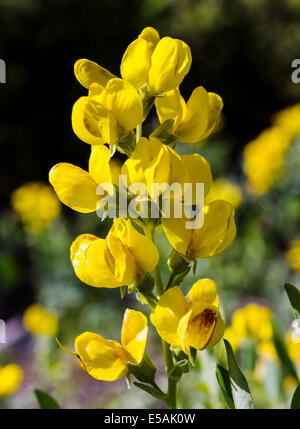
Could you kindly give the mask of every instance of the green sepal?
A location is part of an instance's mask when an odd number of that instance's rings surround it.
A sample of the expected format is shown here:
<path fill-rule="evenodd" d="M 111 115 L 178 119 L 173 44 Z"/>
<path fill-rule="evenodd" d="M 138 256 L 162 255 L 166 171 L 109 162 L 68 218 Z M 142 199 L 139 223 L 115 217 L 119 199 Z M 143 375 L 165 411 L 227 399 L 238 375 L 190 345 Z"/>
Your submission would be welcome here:
<path fill-rule="evenodd" d="M 167 262 L 170 272 L 175 275 L 184 273 L 186 270 L 190 268 L 190 262 L 188 261 L 180 254 L 174 249 L 173 249 L 169 257 Z"/>
<path fill-rule="evenodd" d="M 173 119 L 169 119 L 165 121 L 157 128 L 150 134 L 150 137 L 154 137 L 158 139 L 163 143 L 167 145 L 177 143 L 175 142 L 179 141 L 179 137 L 174 134 L 170 133 L 174 125 L 175 120 Z"/>
<path fill-rule="evenodd" d="M 120 152 L 125 154 L 129 157 L 130 157 L 135 148 L 136 142 L 135 132 L 131 131 L 128 134 L 121 137 L 117 144 L 117 148 Z"/>
<path fill-rule="evenodd" d="M 143 106 L 143 119 L 145 120 L 149 113 L 154 103 L 155 97 L 155 96 L 149 94 L 147 86 L 145 85 L 140 89 L 139 93 Z"/>
<path fill-rule="evenodd" d="M 130 363 L 127 364 L 127 366 L 129 373 L 135 375 L 136 379 L 144 383 L 147 383 L 152 385 L 155 384 L 155 379 L 156 367 L 155 367 L 147 353 L 144 353 L 144 356 L 142 362 L 138 365 Z"/>
<path fill-rule="evenodd" d="M 126 286 L 121 286 L 120 289 L 120 294 L 122 300 L 125 296 L 126 294 Z"/>
<path fill-rule="evenodd" d="M 170 378 L 176 381 L 179 381 L 183 373 L 185 373 L 189 372 L 188 360 L 187 359 L 183 359 L 183 360 L 177 362 L 169 372 L 168 374 L 169 378 Z"/>
<path fill-rule="evenodd" d="M 190 347 L 190 353 L 189 360 L 193 367 L 194 365 L 195 367 L 195 365 L 197 358 L 197 349 L 196 349 L 192 347 Z"/>

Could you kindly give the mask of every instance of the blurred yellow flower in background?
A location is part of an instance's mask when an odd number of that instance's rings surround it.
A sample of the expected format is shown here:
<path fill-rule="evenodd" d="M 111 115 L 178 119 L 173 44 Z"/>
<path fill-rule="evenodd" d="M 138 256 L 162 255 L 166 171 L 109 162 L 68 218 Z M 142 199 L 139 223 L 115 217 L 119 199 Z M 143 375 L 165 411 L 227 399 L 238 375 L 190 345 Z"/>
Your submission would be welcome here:
<path fill-rule="evenodd" d="M 288 138 L 280 128 L 273 127 L 265 130 L 255 139 L 246 145 L 244 152 L 244 171 L 248 180 L 248 188 L 249 192 L 255 195 L 265 194 L 274 184 L 282 172 L 284 166 L 285 154 L 290 142 Z"/>
<path fill-rule="evenodd" d="M 19 388 L 22 382 L 24 375 L 23 371 L 21 367 L 15 364 L 8 364 L 0 368 L 0 398 L 2 397 L 9 396 L 15 393 Z"/>
<path fill-rule="evenodd" d="M 126 309 L 123 322 L 121 337 L 121 341 L 122 345 L 115 341 L 106 339 L 97 333 L 86 332 L 78 336 L 75 341 L 75 349 L 81 367 L 87 371 L 91 376 L 98 380 L 109 381 L 114 381 L 124 376 L 128 371 L 127 366 L 128 362 L 137 365 L 142 362 L 145 350 L 148 332 L 147 319 L 141 312 L 133 310 Z"/>
<path fill-rule="evenodd" d="M 233 346 L 236 350 L 240 346 L 243 339 L 251 338 L 260 341 L 269 341 L 272 337 L 272 311 L 267 307 L 261 306 L 254 303 L 250 303 L 244 307 L 236 310 L 232 316 L 232 323 L 230 327 L 226 329 L 224 336 L 228 341 L 233 342 Z"/>
<path fill-rule="evenodd" d="M 293 270 L 299 273 L 300 273 L 300 239 L 296 239 L 298 240 L 294 240 L 291 242 L 289 250 L 287 251 L 285 255 L 287 263 Z"/>
<path fill-rule="evenodd" d="M 52 309 L 50 310 L 45 308 L 39 304 L 33 304 L 25 310 L 23 317 L 23 322 L 26 329 L 32 334 L 38 336 L 46 336 L 51 337 L 57 334 L 58 328 L 58 316 L 56 310 Z"/>
<path fill-rule="evenodd" d="M 219 178 L 214 181 L 210 192 L 207 198 L 207 202 L 215 200 L 223 200 L 227 201 L 231 203 L 235 210 L 241 203 L 242 199 L 242 192 L 241 188 L 238 184 L 234 183 L 229 180 L 225 178 Z"/>
<path fill-rule="evenodd" d="M 296 364 L 300 365 L 300 337 L 298 341 L 296 341 L 294 334 L 293 336 L 293 331 L 291 331 L 287 333 L 286 338 L 285 337 L 288 352 L 291 358 Z"/>
<path fill-rule="evenodd" d="M 41 232 L 47 228 L 56 217 L 60 214 L 61 206 L 55 194 L 49 185 L 39 182 L 29 182 L 16 189 L 11 196 L 11 203 L 13 208 L 18 215 L 21 221 L 26 228 L 35 232 Z"/>
<path fill-rule="evenodd" d="M 287 135 L 289 139 L 293 140 L 296 137 L 300 135 L 300 103 L 291 106 L 286 108 L 278 112 L 274 117 L 273 124 L 278 127 Z"/>

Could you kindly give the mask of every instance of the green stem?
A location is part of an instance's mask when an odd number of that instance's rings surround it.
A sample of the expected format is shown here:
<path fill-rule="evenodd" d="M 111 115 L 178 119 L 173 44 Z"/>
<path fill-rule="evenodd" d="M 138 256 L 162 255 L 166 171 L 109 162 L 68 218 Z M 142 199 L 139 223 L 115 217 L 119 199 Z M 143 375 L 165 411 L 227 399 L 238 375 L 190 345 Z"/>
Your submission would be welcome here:
<path fill-rule="evenodd" d="M 169 375 L 174 365 L 172 353 L 169 344 L 162 339 L 161 339 L 163 351 L 166 363 L 166 368 L 168 376 L 168 391 L 167 395 L 166 404 L 168 409 L 177 409 L 176 397 L 176 393 L 177 381 L 170 377 Z M 163 285 L 160 272 L 159 263 L 154 270 L 154 276 L 157 294 L 158 298 L 161 296 L 164 291 Z M 149 228 L 145 227 L 145 233 L 154 243 L 154 228 Z"/>

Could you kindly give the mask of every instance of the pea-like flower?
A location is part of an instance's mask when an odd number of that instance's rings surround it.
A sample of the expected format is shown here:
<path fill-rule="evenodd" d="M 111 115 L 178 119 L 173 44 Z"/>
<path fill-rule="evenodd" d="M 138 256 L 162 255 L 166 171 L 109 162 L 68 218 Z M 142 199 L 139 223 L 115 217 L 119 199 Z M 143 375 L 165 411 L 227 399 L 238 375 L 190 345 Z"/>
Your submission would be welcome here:
<path fill-rule="evenodd" d="M 79 81 L 84 82 L 89 88 L 89 95 L 81 97 L 75 102 L 72 112 L 72 126 L 75 133 L 81 140 L 88 144 L 95 145 L 107 143 L 111 145 L 116 145 L 121 138 L 125 136 L 139 124 L 143 119 L 143 107 L 142 102 L 136 90 L 130 83 L 119 78 L 113 78 L 104 83 L 101 73 L 92 72 L 87 74 L 79 73 Z M 92 63 L 88 60 L 78 60 L 82 62 L 85 61 L 86 68 L 90 67 L 94 72 L 97 65 L 96 63 Z M 105 88 L 102 84 L 105 83 Z"/>
<path fill-rule="evenodd" d="M 186 75 L 189 71 L 192 60 L 190 48 L 186 43 L 180 40 L 169 37 L 160 38 L 158 32 L 151 27 L 147 27 L 141 33 L 127 48 L 122 59 L 121 68 L 121 73 L 122 77 L 133 85 L 138 89 L 147 84 L 147 89 L 148 93 L 154 96 L 175 88 L 181 83 Z"/>
<path fill-rule="evenodd" d="M 130 221 L 122 218 L 114 219 L 114 223 L 105 239 L 99 238 L 95 235 L 85 234 L 78 236 L 71 246 L 71 260 L 75 273 L 80 280 L 90 286 L 112 288 L 131 285 L 140 280 L 144 274 L 153 270 L 157 264 L 159 259 L 159 253 L 156 247 L 150 239 L 137 231 L 132 225 Z"/>
<path fill-rule="evenodd" d="M 22 382 L 24 374 L 22 369 L 19 365 L 13 364 L 8 364 L 0 368 L 0 398 L 12 395 L 18 390 Z"/>
<path fill-rule="evenodd" d="M 166 291 L 161 297 L 151 315 L 150 320 L 157 330 L 160 337 L 168 343 L 175 347 L 179 347 L 188 355 L 190 355 L 190 347 L 200 350 L 211 347 L 218 343 L 223 336 L 225 328 L 224 323 L 218 308 L 219 306 L 216 283 L 210 279 L 200 279 L 191 288 L 186 298 L 178 285 Z"/>
<path fill-rule="evenodd" d="M 105 193 L 103 189 L 103 195 L 97 194 L 97 188 L 99 184 L 113 183 L 114 177 L 111 168 L 111 155 L 109 149 L 105 146 L 92 146 L 89 162 L 89 171 L 86 171 L 81 168 L 69 163 L 60 163 L 55 165 L 50 171 L 49 176 L 49 180 L 53 187 L 59 199 L 66 205 L 76 211 L 83 213 L 88 213 L 96 211 L 99 202 Z"/>
<path fill-rule="evenodd" d="M 178 192 L 178 198 L 184 199 L 185 190 L 189 190 L 189 187 L 184 188 L 185 184 L 191 184 L 192 188 L 199 182 L 204 184 L 204 197 L 209 193 L 212 183 L 212 177 L 209 163 L 200 154 L 186 155 L 180 155 L 168 146 L 162 143 L 154 137 L 150 137 L 149 141 L 145 138 L 141 138 L 130 158 L 124 163 L 121 171 L 123 175 L 127 177 L 127 184 L 129 186 L 135 183 L 142 183 L 146 185 L 148 194 L 154 199 L 163 192 L 163 187 L 158 185 L 168 184 L 170 187 L 175 184 L 179 184 L 181 187 L 177 193 L 174 187 L 174 193 L 170 193 L 170 197 L 176 196 Z M 195 197 L 195 192 L 191 189 L 193 193 L 192 197 Z"/>
<path fill-rule="evenodd" d="M 241 188 L 238 184 L 231 181 L 226 178 L 219 178 L 214 180 L 212 188 L 207 198 L 207 202 L 215 200 L 223 200 L 227 201 L 231 203 L 235 210 L 241 204 L 242 198 L 242 192 Z"/>
<path fill-rule="evenodd" d="M 195 88 L 187 103 L 181 95 L 179 88 L 174 89 L 165 93 L 161 97 L 157 97 L 155 101 L 156 110 L 161 124 L 168 120 L 173 119 L 174 123 L 170 132 L 182 142 L 187 143 L 196 143 L 202 141 L 212 133 L 219 119 L 221 111 L 223 107 L 223 102 L 220 96 L 212 92 L 207 92 L 202 86 Z"/>
<path fill-rule="evenodd" d="M 26 309 L 23 316 L 23 322 L 25 327 L 28 331 L 34 335 L 39 336 L 46 336 L 50 337 L 55 336 L 58 330 L 58 315 L 55 309 L 48 310 L 39 304 L 33 304 Z"/>
<path fill-rule="evenodd" d="M 76 338 L 75 343 L 75 348 L 77 357 L 82 368 L 86 370 L 88 374 L 98 380 L 109 381 L 114 381 L 126 375 L 128 371 L 127 367 L 128 363 L 136 365 L 141 363 L 144 355 L 148 332 L 147 319 L 141 312 L 133 310 L 126 309 L 123 322 L 121 337 L 121 344 L 115 341 L 106 339 L 99 334 L 88 332 L 83 333 Z"/>
<path fill-rule="evenodd" d="M 234 211 L 232 206 L 229 202 L 221 200 L 216 200 L 204 205 L 203 212 L 204 219 L 202 227 L 191 229 L 186 228 L 187 217 L 183 214 L 182 218 L 162 218 L 162 225 L 165 233 L 170 243 L 176 251 L 188 259 L 201 258 L 210 258 L 220 253 L 233 242 L 236 234 L 236 227 L 234 217 Z"/>

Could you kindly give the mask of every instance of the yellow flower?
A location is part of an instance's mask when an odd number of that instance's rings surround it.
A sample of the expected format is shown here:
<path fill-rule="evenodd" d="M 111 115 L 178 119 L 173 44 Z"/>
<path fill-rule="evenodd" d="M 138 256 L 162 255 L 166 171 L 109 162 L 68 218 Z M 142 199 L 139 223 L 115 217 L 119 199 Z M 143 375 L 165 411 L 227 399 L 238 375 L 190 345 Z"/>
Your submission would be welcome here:
<path fill-rule="evenodd" d="M 49 180 L 53 187 L 59 199 L 66 205 L 76 211 L 83 213 L 89 213 L 97 210 L 99 201 L 105 195 L 97 195 L 97 186 L 105 183 L 109 184 L 113 182 L 111 167 L 111 157 L 109 149 L 105 146 L 92 146 L 89 162 L 89 170 L 88 172 L 74 165 L 67 163 L 60 163 L 55 165 L 49 172 Z"/>
<path fill-rule="evenodd" d="M 130 221 L 122 218 L 114 219 L 113 225 L 108 234 L 105 240 L 90 234 L 83 234 L 76 238 L 71 247 L 71 260 L 76 276 L 83 282 L 91 286 L 98 287 L 114 288 L 126 285 L 132 285 L 142 277 L 144 273 L 151 272 L 157 264 L 159 259 L 159 254 L 157 248 L 149 238 L 139 233 L 132 225 Z"/>
<path fill-rule="evenodd" d="M 211 191 L 208 196 L 207 202 L 215 200 L 223 200 L 227 201 L 231 203 L 235 210 L 240 204 L 242 199 L 242 192 L 240 186 L 230 181 L 225 178 L 219 178 L 213 182 L 213 185 Z"/>
<path fill-rule="evenodd" d="M 72 124 L 73 130 L 80 140 L 92 145 L 97 145 L 107 143 L 111 145 L 116 145 L 123 135 L 124 137 L 139 124 L 143 119 L 143 107 L 142 102 L 135 88 L 128 82 L 118 78 L 113 78 L 107 81 L 106 86 L 102 86 L 103 81 L 93 82 L 89 87 L 89 96 L 80 97 L 75 103 L 72 112 Z"/>
<path fill-rule="evenodd" d="M 300 135 L 300 103 L 291 106 L 286 108 L 278 112 L 275 116 L 273 121 L 274 125 L 280 128 L 288 137 L 291 140 Z"/>
<path fill-rule="evenodd" d="M 23 317 L 23 322 L 25 327 L 31 334 L 39 336 L 48 336 L 50 337 L 55 336 L 58 330 L 58 317 L 57 313 L 54 309 L 49 310 L 45 308 L 39 304 L 33 304 L 25 310 Z"/>
<path fill-rule="evenodd" d="M 287 263 L 291 268 L 297 272 L 300 272 L 300 240 L 293 240 L 291 244 L 289 250 L 285 253 Z"/>
<path fill-rule="evenodd" d="M 123 164 L 122 171 L 122 175 L 127 176 L 127 180 L 128 186 L 135 183 L 144 183 L 147 187 L 148 194 L 155 199 L 157 195 L 156 188 L 152 188 L 152 184 L 156 184 L 160 185 L 165 184 L 171 185 L 176 183 L 180 184 L 183 193 L 181 197 L 184 195 L 184 184 L 190 183 L 194 186 L 197 183 L 204 183 L 204 196 L 209 193 L 212 182 L 212 177 L 209 163 L 200 154 L 186 155 L 181 156 L 168 146 L 162 143 L 154 137 L 150 137 L 149 141 L 145 138 L 141 138 L 130 158 Z M 170 197 L 172 198 L 174 194 L 171 192 Z"/>
<path fill-rule="evenodd" d="M 156 328 L 160 337 L 168 343 L 175 347 L 179 347 L 188 355 L 190 355 L 190 347 L 200 350 L 214 346 L 223 337 L 225 326 L 218 309 L 219 306 L 217 294 L 217 287 L 214 281 L 210 279 L 201 279 L 194 284 L 186 298 L 178 285 L 166 291 L 161 297 L 151 314 L 150 319 L 152 323 Z"/>
<path fill-rule="evenodd" d="M 20 218 L 25 227 L 35 232 L 41 232 L 46 229 L 55 218 L 60 214 L 61 206 L 55 194 L 49 185 L 37 182 L 31 182 L 23 185 L 14 191 L 11 196 L 11 203 L 13 208 Z"/>
<path fill-rule="evenodd" d="M 202 227 L 193 229 L 187 229 L 186 226 L 187 219 L 185 215 L 181 218 L 162 218 L 162 225 L 165 233 L 171 245 L 175 248 L 177 252 L 185 256 L 189 259 L 198 258 L 210 258 L 220 253 L 231 244 L 235 237 L 236 233 L 236 227 L 234 217 L 234 211 L 232 205 L 226 201 L 216 200 L 209 203 L 204 206 L 204 222 Z"/>
<path fill-rule="evenodd" d="M 140 312 L 134 310 L 126 309 L 123 322 L 121 338 L 121 344 L 112 340 L 108 340 L 96 333 L 86 332 L 78 336 L 75 341 L 75 347 L 78 358 L 81 365 L 91 376 L 98 380 L 109 381 L 114 381 L 124 376 L 128 372 L 126 364 L 131 363 L 136 365 L 140 364 L 143 358 L 147 339 L 148 328 L 146 317 Z"/>
<path fill-rule="evenodd" d="M 273 341 L 269 340 L 265 340 L 260 342 L 257 347 L 257 353 L 260 359 L 264 360 L 273 361 L 275 362 L 279 360 L 277 352 Z"/>
<path fill-rule="evenodd" d="M 244 171 L 247 176 L 249 192 L 256 195 L 265 194 L 274 184 L 282 172 L 284 164 L 285 154 L 289 144 L 289 140 L 282 130 L 274 127 L 264 131 L 255 139 L 246 145 L 244 152 Z"/>
<path fill-rule="evenodd" d="M 15 364 L 8 364 L 0 368 L 0 398 L 2 397 L 9 396 L 15 393 L 19 388 L 22 382 L 24 374 L 22 368 Z"/>
<path fill-rule="evenodd" d="M 267 342 L 271 340 L 272 336 L 272 314 L 271 310 L 267 307 L 260 306 L 254 303 L 250 303 L 244 307 L 236 310 L 233 314 L 232 319 L 232 325 L 228 328 L 229 332 L 229 336 L 234 339 L 235 345 L 239 346 L 242 339 L 247 338 L 252 338 L 260 341 Z"/>
<path fill-rule="evenodd" d="M 187 103 L 180 94 L 179 88 L 167 92 L 162 96 L 155 99 L 156 110 L 161 124 L 170 119 L 174 119 L 174 124 L 170 132 L 177 136 L 180 141 L 187 143 L 196 143 L 202 141 L 212 133 L 219 119 L 223 104 L 221 97 L 214 93 L 208 92 L 201 86 L 194 90 Z"/>
<path fill-rule="evenodd" d="M 147 27 L 141 33 L 136 40 L 131 43 L 126 50 L 122 59 L 121 68 L 121 74 L 123 78 L 128 81 L 138 89 L 147 84 L 147 89 L 150 95 L 157 95 L 175 88 L 181 83 L 186 75 L 189 71 L 192 60 L 190 49 L 188 45 L 180 40 L 169 37 L 160 38 L 158 32 L 151 27 Z"/>

